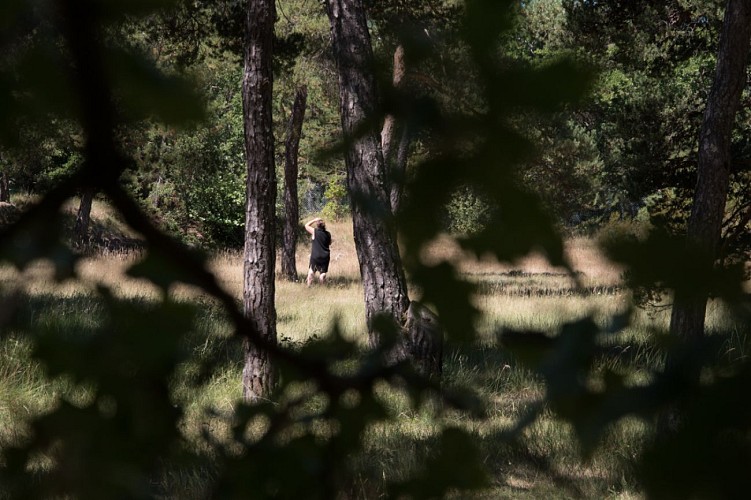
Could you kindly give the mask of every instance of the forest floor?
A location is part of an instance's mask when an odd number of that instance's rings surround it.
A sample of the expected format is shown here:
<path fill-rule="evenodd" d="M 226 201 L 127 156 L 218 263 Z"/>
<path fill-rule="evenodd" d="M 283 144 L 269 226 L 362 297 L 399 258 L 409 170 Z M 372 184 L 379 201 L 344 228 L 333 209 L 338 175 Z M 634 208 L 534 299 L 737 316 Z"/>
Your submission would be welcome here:
<path fill-rule="evenodd" d="M 499 348 L 496 335 L 505 328 L 532 330 L 553 334 L 565 323 L 590 316 L 603 325 L 630 306 L 630 294 L 621 287 L 621 269 L 604 259 L 591 238 L 571 238 L 565 247 L 585 292 L 574 293 L 573 278 L 535 255 L 513 264 L 473 260 L 458 250 L 448 237 L 426 252 L 425 259 L 451 259 L 458 263 L 464 276 L 478 284 L 475 304 L 483 314 L 477 324 L 478 340 L 471 345 L 449 345 L 445 353 L 443 387 L 473 387 L 487 403 L 486 418 L 474 419 L 451 411 L 439 416 L 412 407 L 402 396 L 385 391 L 383 397 L 395 418 L 386 423 L 374 425 L 367 433 L 363 453 L 352 461 L 361 473 L 347 495 L 352 498 L 375 498 L 382 493 L 384 483 L 420 466 L 417 449 L 434 439 L 444 426 L 461 426 L 474 436 L 492 480 L 492 487 L 470 498 L 641 498 L 635 467 L 641 449 L 649 437 L 650 425 L 637 419 L 624 419 L 611 428 L 594 454 L 584 461 L 571 427 L 548 412 L 525 430 L 521 439 L 510 443 L 503 435 L 522 417 L 527 407 L 543 398 L 545 389 L 540 379 Z M 343 335 L 365 346 L 364 305 L 350 221 L 328 223 L 333 239 L 329 284 L 307 287 L 303 282 L 310 242 L 301 238 L 297 257 L 299 282 L 276 281 L 276 302 L 279 340 L 294 348 L 312 338 L 328 336 L 336 322 Z M 107 251 L 95 253 L 78 262 L 79 280 L 57 283 L 49 265 L 38 263 L 21 273 L 6 267 L 0 269 L 0 290 L 13 289 L 23 295 L 35 321 L 47 321 L 61 315 L 91 315 L 96 309 L 96 286 L 106 286 L 115 296 L 148 300 L 161 294 L 153 284 L 124 275 L 127 268 L 141 257 L 139 251 Z M 227 356 L 227 363 L 199 390 L 174 389 L 185 410 L 184 435 L 199 443 L 207 428 L 219 440 L 229 432 L 227 418 L 241 397 L 240 375 L 242 358 L 238 344 L 229 339 L 231 328 L 219 308 L 192 287 L 180 285 L 169 290 L 173 297 L 202 304 L 192 348 L 197 357 L 211 351 Z M 11 332 L 0 339 L 0 447 L 22 440 L 27 430 L 25 422 L 52 407 L 59 396 L 71 390 L 67 383 L 50 379 L 30 361 L 31 344 Z M 224 251 L 214 254 L 210 266 L 224 287 L 239 299 L 242 293 L 242 252 Z M 644 338 L 667 327 L 669 318 L 666 309 L 637 310 L 623 338 Z M 201 498 L 201 484 L 178 477 L 168 479 L 180 498 Z M 720 328 L 726 316 L 720 304 L 710 305 L 709 328 Z M 643 352 L 631 358 L 643 364 L 654 363 L 653 353 Z M 217 416 L 207 423 L 206 412 L 210 407 Z"/>

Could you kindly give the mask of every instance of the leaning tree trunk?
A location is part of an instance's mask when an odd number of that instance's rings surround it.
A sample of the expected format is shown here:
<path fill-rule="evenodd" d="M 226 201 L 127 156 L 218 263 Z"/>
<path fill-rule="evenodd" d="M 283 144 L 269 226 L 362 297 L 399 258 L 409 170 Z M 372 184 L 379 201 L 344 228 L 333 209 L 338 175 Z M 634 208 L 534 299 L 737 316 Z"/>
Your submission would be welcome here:
<path fill-rule="evenodd" d="M 272 112 L 272 45 L 275 10 L 274 0 L 248 0 L 245 49 L 244 54 L 243 102 L 247 172 L 247 187 L 243 281 L 244 312 L 259 333 L 271 342 L 276 342 L 276 324 L 274 272 L 275 257 L 274 222 L 276 188 Z M 245 364 L 243 372 L 243 396 L 246 401 L 252 402 L 268 396 L 275 386 L 275 374 L 269 354 L 245 339 Z"/>
<path fill-rule="evenodd" d="M 285 224 L 283 230 L 283 243 L 281 259 L 281 274 L 290 281 L 297 281 L 296 255 L 299 208 L 297 184 L 298 174 L 298 157 L 299 145 L 304 118 L 307 96 L 307 87 L 303 85 L 297 91 L 291 116 L 289 121 L 285 146 Z"/>
<path fill-rule="evenodd" d="M 378 107 L 375 77 L 373 73 L 373 54 L 363 6 L 360 0 L 326 0 L 327 12 L 330 20 L 333 49 L 338 69 L 340 97 L 340 114 L 344 136 L 353 140 L 346 153 L 347 185 L 351 197 L 354 237 L 364 289 L 366 316 L 369 327 L 369 343 L 371 348 L 377 347 L 380 341 L 372 323 L 377 314 L 386 312 L 400 325 L 409 305 L 405 275 L 397 245 L 396 234 L 386 215 L 390 213 L 385 167 L 378 133 L 372 127 L 365 131 L 359 130 L 368 119 L 377 115 Z"/>
<path fill-rule="evenodd" d="M 93 197 L 95 193 L 93 188 L 86 188 L 82 193 L 76 219 L 74 229 L 74 244 L 80 247 L 84 247 L 88 240 L 88 231 L 90 223 L 90 216 L 92 205 Z"/>
<path fill-rule="evenodd" d="M 697 250 L 701 258 L 697 265 L 702 274 L 711 270 L 718 256 L 722 222 L 729 185 L 731 134 L 742 91 L 746 84 L 746 67 L 751 39 L 751 3 L 747 0 L 728 0 L 720 41 L 715 78 L 709 95 L 700 136 L 698 176 L 691 216 L 688 223 L 687 244 Z M 693 342 L 704 335 L 705 314 L 708 297 L 706 290 L 683 290 L 676 290 L 670 325 L 671 334 Z"/>
<path fill-rule="evenodd" d="M 352 141 L 345 155 L 348 190 L 351 196 L 354 237 L 363 284 L 370 348 L 380 347 L 381 339 L 374 321 L 380 314 L 390 318 L 403 334 L 392 356 L 394 361 L 408 356 L 415 359 L 417 368 L 439 366 L 430 375 L 440 375 L 440 359 L 435 363 L 423 363 L 418 359 L 430 353 L 440 353 L 441 335 L 425 333 L 440 331 L 435 328 L 422 329 L 420 320 L 405 326 L 410 301 L 391 212 L 387 178 L 381 146 L 380 134 L 373 127 L 363 128 L 369 118 L 375 117 L 379 106 L 376 90 L 372 49 L 365 14 L 361 0 L 326 0 L 327 11 L 330 22 L 333 50 L 338 70 L 340 98 L 340 112 L 344 136 Z M 416 313 L 412 318 L 419 320 L 422 316 Z"/>

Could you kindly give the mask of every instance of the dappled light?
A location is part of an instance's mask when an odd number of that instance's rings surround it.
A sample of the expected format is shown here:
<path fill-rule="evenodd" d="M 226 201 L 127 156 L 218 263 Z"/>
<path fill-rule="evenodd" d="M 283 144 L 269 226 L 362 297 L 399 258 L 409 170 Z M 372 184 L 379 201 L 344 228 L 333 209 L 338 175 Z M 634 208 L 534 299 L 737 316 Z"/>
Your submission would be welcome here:
<path fill-rule="evenodd" d="M 117 2 L 7 0 L 0 10 L 0 498 L 731 498 L 750 490 L 751 370 L 751 230 L 748 60 L 751 8 L 745 1 L 610 2 L 479 0 L 454 1 L 148 0 Z M 316 233 L 307 223 L 323 222 L 332 239 L 315 261 L 316 279 L 306 284 Z"/>

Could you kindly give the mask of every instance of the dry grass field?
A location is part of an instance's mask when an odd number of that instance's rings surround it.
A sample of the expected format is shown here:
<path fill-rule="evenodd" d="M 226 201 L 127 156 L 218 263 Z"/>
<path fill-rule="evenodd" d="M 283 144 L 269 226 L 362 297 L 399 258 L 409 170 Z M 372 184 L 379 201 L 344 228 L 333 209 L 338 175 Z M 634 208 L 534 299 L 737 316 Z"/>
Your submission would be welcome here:
<path fill-rule="evenodd" d="M 472 386 L 485 399 L 488 409 L 487 418 L 476 420 L 451 411 L 439 416 L 411 408 L 404 396 L 384 388 L 382 394 L 395 418 L 387 423 L 375 425 L 369 430 L 364 454 L 352 459 L 364 471 L 350 493 L 355 498 L 377 497 L 382 481 L 396 477 L 418 465 L 414 450 L 449 424 L 464 427 L 475 436 L 494 481 L 493 487 L 475 498 L 639 498 L 633 467 L 649 428 L 641 421 L 626 419 L 610 430 L 599 450 L 587 461 L 582 461 L 571 428 L 549 414 L 525 430 L 523 440 L 510 444 L 501 437 L 522 415 L 528 405 L 540 399 L 545 391 L 540 381 L 497 346 L 496 335 L 502 328 L 531 329 L 553 333 L 565 322 L 590 315 L 603 324 L 628 306 L 629 294 L 620 287 L 621 269 L 604 259 L 591 239 L 579 238 L 566 242 L 566 250 L 582 290 L 565 271 L 552 267 L 535 255 L 513 264 L 473 259 L 462 253 L 447 236 L 425 252 L 425 260 L 449 259 L 456 263 L 465 277 L 478 285 L 475 303 L 483 315 L 476 326 L 480 337 L 475 345 L 450 347 L 445 357 L 444 386 Z M 346 337 L 365 345 L 364 306 L 350 221 L 328 223 L 334 240 L 328 285 L 304 285 L 310 241 L 302 237 L 297 253 L 299 282 L 276 281 L 278 338 L 289 345 L 301 344 L 313 336 L 325 337 L 336 321 Z M 93 298 L 97 286 L 107 286 L 116 296 L 148 301 L 157 298 L 160 290 L 148 282 L 127 277 L 124 271 L 140 258 L 138 254 L 105 253 L 83 259 L 78 265 L 79 281 L 55 283 L 50 266 L 38 263 L 23 273 L 0 267 L 0 289 L 21 291 L 36 322 L 72 315 L 95 320 L 98 308 Z M 196 356 L 221 349 L 230 360 L 198 391 L 175 387 L 176 398 L 186 410 L 183 432 L 200 446 L 202 432 L 208 429 L 220 440 L 229 429 L 222 415 L 229 415 L 241 396 L 239 351 L 229 342 L 230 328 L 218 307 L 192 287 L 180 285 L 169 291 L 176 299 L 203 304 L 192 348 Z M 52 406 L 61 394 L 85 399 L 80 389 L 73 390 L 65 381 L 50 380 L 29 361 L 29 343 L 11 334 L 0 340 L 0 446 L 23 439 L 26 419 Z M 223 286 L 240 300 L 242 289 L 242 256 L 240 251 L 225 251 L 211 256 L 211 267 Z M 639 311 L 626 334 L 640 339 L 667 326 L 666 312 Z M 181 498 L 200 498 L 200 479 L 171 478 Z M 720 324 L 725 316 L 721 306 L 711 305 L 709 324 Z M 206 417 L 206 408 L 216 410 L 215 417 Z"/>

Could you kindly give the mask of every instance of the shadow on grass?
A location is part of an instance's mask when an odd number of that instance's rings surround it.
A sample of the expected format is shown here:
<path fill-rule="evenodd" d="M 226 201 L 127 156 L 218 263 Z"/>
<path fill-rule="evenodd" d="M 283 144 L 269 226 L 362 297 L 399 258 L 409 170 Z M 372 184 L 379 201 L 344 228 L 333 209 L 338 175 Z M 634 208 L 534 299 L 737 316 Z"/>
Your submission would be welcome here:
<path fill-rule="evenodd" d="M 364 449 L 352 458 L 345 490 L 354 498 L 374 498 L 385 494 L 385 482 L 396 481 L 419 469 L 437 448 L 439 434 L 444 427 L 459 426 L 469 433 L 479 449 L 493 486 L 493 492 L 498 494 L 544 496 L 556 491 L 558 496 L 578 497 L 603 495 L 617 486 L 612 478 L 597 473 L 571 474 L 560 464 L 576 460 L 576 449 L 566 433 L 508 439 L 508 429 L 521 417 L 529 400 L 537 400 L 544 390 L 538 376 L 521 366 L 511 354 L 494 346 L 460 345 L 450 344 L 446 347 L 443 385 L 448 389 L 473 388 L 486 403 L 486 415 L 482 419 L 459 411 L 439 416 L 410 408 L 409 404 L 395 398 L 387 401 L 392 418 L 387 424 L 377 424 L 366 433 Z M 40 295 L 18 297 L 16 314 L 10 328 L 17 332 L 47 330 L 67 338 L 83 338 L 100 333 L 108 318 L 108 310 L 104 299 L 95 295 L 76 295 L 68 297 Z M 194 303 L 196 314 L 192 328 L 184 333 L 180 347 L 189 352 L 188 361 L 217 372 L 221 368 L 231 371 L 239 383 L 243 353 L 241 342 L 222 334 L 215 334 L 215 328 L 227 322 L 223 309 L 210 303 Z M 166 466 L 158 482 L 160 495 L 183 498 L 200 498 L 210 489 L 216 473 L 216 464 L 207 456 L 193 462 Z M 178 386 L 201 383 L 194 371 L 187 369 L 177 374 L 174 384 Z M 155 302 L 142 298 L 120 300 L 148 311 Z M 628 470 L 627 464 L 613 472 Z"/>

